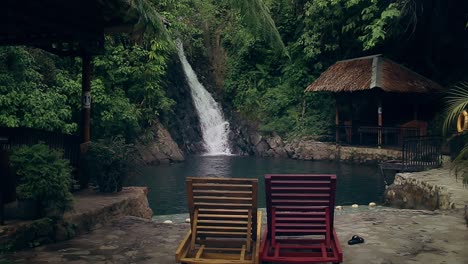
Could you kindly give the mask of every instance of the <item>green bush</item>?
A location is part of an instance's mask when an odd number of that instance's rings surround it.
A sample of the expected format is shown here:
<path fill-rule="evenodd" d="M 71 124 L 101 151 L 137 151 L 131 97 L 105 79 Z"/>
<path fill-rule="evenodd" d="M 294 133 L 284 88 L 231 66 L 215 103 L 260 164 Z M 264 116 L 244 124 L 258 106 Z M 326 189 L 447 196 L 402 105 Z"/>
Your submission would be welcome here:
<path fill-rule="evenodd" d="M 72 209 L 72 196 L 70 191 L 71 185 L 71 173 L 72 169 L 68 161 L 62 158 L 62 152 L 51 149 L 42 143 L 31 146 L 26 146 L 15 149 L 10 157 L 12 167 L 18 178 L 18 184 L 16 188 L 18 199 L 35 201 L 40 207 L 40 211 L 42 216 L 50 214 L 62 214 L 66 211 Z"/>
<path fill-rule="evenodd" d="M 91 142 L 90 146 L 86 154 L 85 161 L 86 172 L 93 178 L 95 179 L 101 192 L 116 192 L 121 191 L 123 183 L 127 174 L 135 169 L 139 159 L 138 153 L 133 144 L 126 144 L 124 137 L 119 136 L 108 139 L 102 139 L 95 142 Z"/>

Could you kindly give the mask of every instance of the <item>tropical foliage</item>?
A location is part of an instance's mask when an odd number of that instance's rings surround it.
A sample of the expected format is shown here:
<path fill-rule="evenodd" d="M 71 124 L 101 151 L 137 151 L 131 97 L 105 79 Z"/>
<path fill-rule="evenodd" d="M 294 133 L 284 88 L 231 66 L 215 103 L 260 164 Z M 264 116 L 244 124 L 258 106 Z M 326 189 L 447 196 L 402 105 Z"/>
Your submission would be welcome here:
<path fill-rule="evenodd" d="M 50 149 L 47 145 L 41 144 L 35 145 L 22 147 L 15 149 L 10 157 L 12 167 L 18 178 L 17 193 L 19 199 L 28 200 L 32 200 L 38 203 L 39 207 L 42 211 L 42 216 L 49 214 L 60 216 L 64 212 L 72 208 L 71 181 L 71 167 L 68 160 L 63 159 L 61 151 Z"/>
<path fill-rule="evenodd" d="M 98 184 L 100 192 L 116 192 L 121 191 L 126 177 L 128 173 L 135 170 L 139 156 L 133 144 L 126 144 L 124 138 L 118 136 L 106 139 L 102 139 L 91 143 L 85 158 L 85 168 L 86 174 L 91 176 L 91 178 Z"/>
<path fill-rule="evenodd" d="M 93 101 L 91 138 L 108 138 L 113 135 L 122 134 L 127 142 L 135 141 L 140 134 L 146 134 L 156 118 L 167 124 L 178 117 L 173 114 L 177 98 L 170 98 L 171 84 L 166 81 L 173 70 L 168 68 L 175 59 L 172 39 L 179 38 L 183 40 L 190 60 L 198 72 L 209 85 L 216 98 L 221 99 L 225 109 L 258 125 L 258 129 L 266 133 L 277 133 L 291 137 L 328 134 L 333 123 L 333 98 L 328 94 L 303 93 L 304 88 L 330 65 L 338 60 L 367 55 L 382 53 L 446 86 L 463 80 L 468 66 L 451 59 L 467 53 L 464 36 L 467 23 L 463 8 L 455 8 L 446 1 L 399 0 L 227 0 L 211 0 L 128 0 L 129 5 L 141 15 L 135 30 L 144 33 L 136 40 L 130 35 L 106 36 L 106 54 L 94 58 L 92 87 Z M 76 133 L 80 112 L 80 59 L 61 58 L 36 49 L 21 47 L 1 47 L 0 52 L 0 126 L 22 126 Z M 169 25 L 166 31 L 162 21 Z"/>
<path fill-rule="evenodd" d="M 79 103 L 79 98 L 78 93 L 74 93 L 73 89 L 79 92 L 80 84 L 69 80 L 65 73 L 56 67 L 56 62 L 50 56 L 41 51 L 22 48 L 6 47 L 0 47 L 0 126 L 15 127 L 31 127 L 49 130 L 59 130 L 68 133 L 76 131 L 78 125 L 73 120 L 72 116 L 73 112 L 73 100 L 76 99 Z"/>
<path fill-rule="evenodd" d="M 444 134 L 456 132 L 458 131 L 454 131 L 459 116 L 463 111 L 468 109 L 468 82 L 463 82 L 454 86 L 448 93 L 446 97 L 447 103 L 446 118 L 444 124 Z M 460 133 L 455 137 L 451 139 L 458 145 L 461 149 L 457 156 L 454 160 L 452 164 L 452 169 L 454 170 L 456 177 L 461 176 L 464 185 L 468 185 L 468 131 L 464 131 Z"/>

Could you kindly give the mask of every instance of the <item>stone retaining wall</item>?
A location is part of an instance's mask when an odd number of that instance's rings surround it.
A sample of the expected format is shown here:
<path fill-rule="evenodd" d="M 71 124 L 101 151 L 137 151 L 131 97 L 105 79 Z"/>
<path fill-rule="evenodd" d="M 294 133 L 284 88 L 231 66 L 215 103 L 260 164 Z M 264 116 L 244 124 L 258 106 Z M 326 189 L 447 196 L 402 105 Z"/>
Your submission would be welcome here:
<path fill-rule="evenodd" d="M 397 159 L 401 158 L 401 152 L 400 150 L 345 146 L 338 146 L 333 143 L 326 143 L 313 140 L 295 140 L 291 142 L 284 142 L 279 136 L 265 137 L 258 135 L 252 142 L 255 147 L 255 154 L 260 156 L 269 157 L 287 157 L 302 160 L 338 160 L 356 163 L 377 163 L 383 161 Z"/>
<path fill-rule="evenodd" d="M 385 191 L 385 204 L 394 207 L 408 209 L 424 209 L 428 210 L 445 209 L 451 209 L 455 208 L 455 204 L 451 201 L 450 196 L 446 188 L 431 184 L 411 177 L 411 173 L 400 173 L 395 176 L 394 183 Z"/>
<path fill-rule="evenodd" d="M 139 217 L 147 219 L 151 219 L 153 213 L 149 206 L 147 198 L 148 188 L 144 187 L 127 187 L 118 193 L 106 194 L 88 190 L 82 193 L 75 195 L 75 202 L 74 211 L 64 215 L 63 223 L 73 226 L 75 235 L 86 233 L 112 220 L 126 215 Z M 59 227 L 57 234 L 56 240 L 63 240 L 69 238 L 66 233 L 62 234 Z"/>
<path fill-rule="evenodd" d="M 83 234 L 100 227 L 110 221 L 127 215 L 150 219 L 153 213 L 149 207 L 146 195 L 149 190 L 145 187 L 130 187 L 122 189 L 122 192 L 110 194 L 105 194 L 90 190 L 83 191 L 74 195 L 74 211 L 65 214 L 63 219 L 44 218 L 31 221 L 7 221 L 6 225 L 0 227 L 0 252 L 5 251 L 16 250 L 29 247 L 35 247 L 44 244 L 70 239 L 78 235 Z"/>
<path fill-rule="evenodd" d="M 451 173 L 449 168 L 443 168 L 413 173 L 396 173 L 394 182 L 385 192 L 384 198 L 387 205 L 399 208 L 412 209 L 422 209 L 431 210 L 442 209 L 440 210 L 456 209 L 465 210 L 465 218 L 466 216 L 466 207 L 468 203 L 468 189 L 464 188 L 462 183 Z"/>

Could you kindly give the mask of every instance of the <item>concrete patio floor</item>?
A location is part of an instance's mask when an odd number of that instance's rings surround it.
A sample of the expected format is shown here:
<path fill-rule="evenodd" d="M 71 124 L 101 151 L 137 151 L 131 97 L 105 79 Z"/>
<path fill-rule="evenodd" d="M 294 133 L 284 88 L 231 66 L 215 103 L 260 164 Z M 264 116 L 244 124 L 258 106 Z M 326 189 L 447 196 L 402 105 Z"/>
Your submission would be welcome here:
<path fill-rule="evenodd" d="M 442 211 L 404 210 L 382 207 L 378 209 L 361 210 L 348 213 L 337 215 L 335 219 L 335 225 L 344 253 L 344 263 L 356 264 L 373 263 L 443 263 L 449 264 L 468 263 L 468 229 L 463 219 L 463 214 L 460 210 Z M 50 263 L 89 264 L 136 263 L 166 264 L 175 263 L 174 254 L 176 248 L 189 228 L 189 224 L 184 223 L 168 224 L 163 224 L 136 217 L 126 216 L 112 222 L 90 233 L 71 240 L 0 256 L 0 264 L 21 263 L 41 264 Z M 347 241 L 354 234 L 360 235 L 365 239 L 365 243 L 351 246 L 347 245 Z"/>

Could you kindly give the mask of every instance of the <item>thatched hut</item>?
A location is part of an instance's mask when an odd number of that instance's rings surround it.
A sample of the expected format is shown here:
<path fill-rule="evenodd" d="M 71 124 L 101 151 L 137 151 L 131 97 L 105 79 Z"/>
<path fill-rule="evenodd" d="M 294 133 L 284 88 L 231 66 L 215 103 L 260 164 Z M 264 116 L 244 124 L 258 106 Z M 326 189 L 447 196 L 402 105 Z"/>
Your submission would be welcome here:
<path fill-rule="evenodd" d="M 317 92 L 326 91 L 336 93 L 336 116 L 335 120 L 336 126 L 336 141 L 340 142 L 340 128 L 344 128 L 347 142 L 352 143 L 354 131 L 358 132 L 362 144 L 362 134 L 377 134 L 377 144 L 382 146 L 382 136 L 387 139 L 390 137 L 394 138 L 393 143 L 401 142 L 402 133 L 417 135 L 425 135 L 427 128 L 427 123 L 418 119 L 418 112 L 425 114 L 420 108 L 427 104 L 429 99 L 443 90 L 442 86 L 411 70 L 380 55 L 369 56 L 340 61 L 331 66 L 306 88 L 305 92 Z M 362 111 L 376 121 L 377 126 L 353 126 L 354 103 L 359 100 L 363 103 L 375 107 L 373 111 L 369 108 Z M 390 110 L 386 116 L 391 117 L 392 122 L 387 126 L 383 126 L 383 105 Z M 344 126 L 340 126 L 340 115 L 348 115 L 345 119 Z M 352 109 L 344 112 L 343 105 Z M 406 105 L 411 105 L 412 110 L 405 109 Z M 412 120 L 406 115 L 409 111 L 412 116 Z M 397 122 L 401 123 L 395 127 Z"/>

